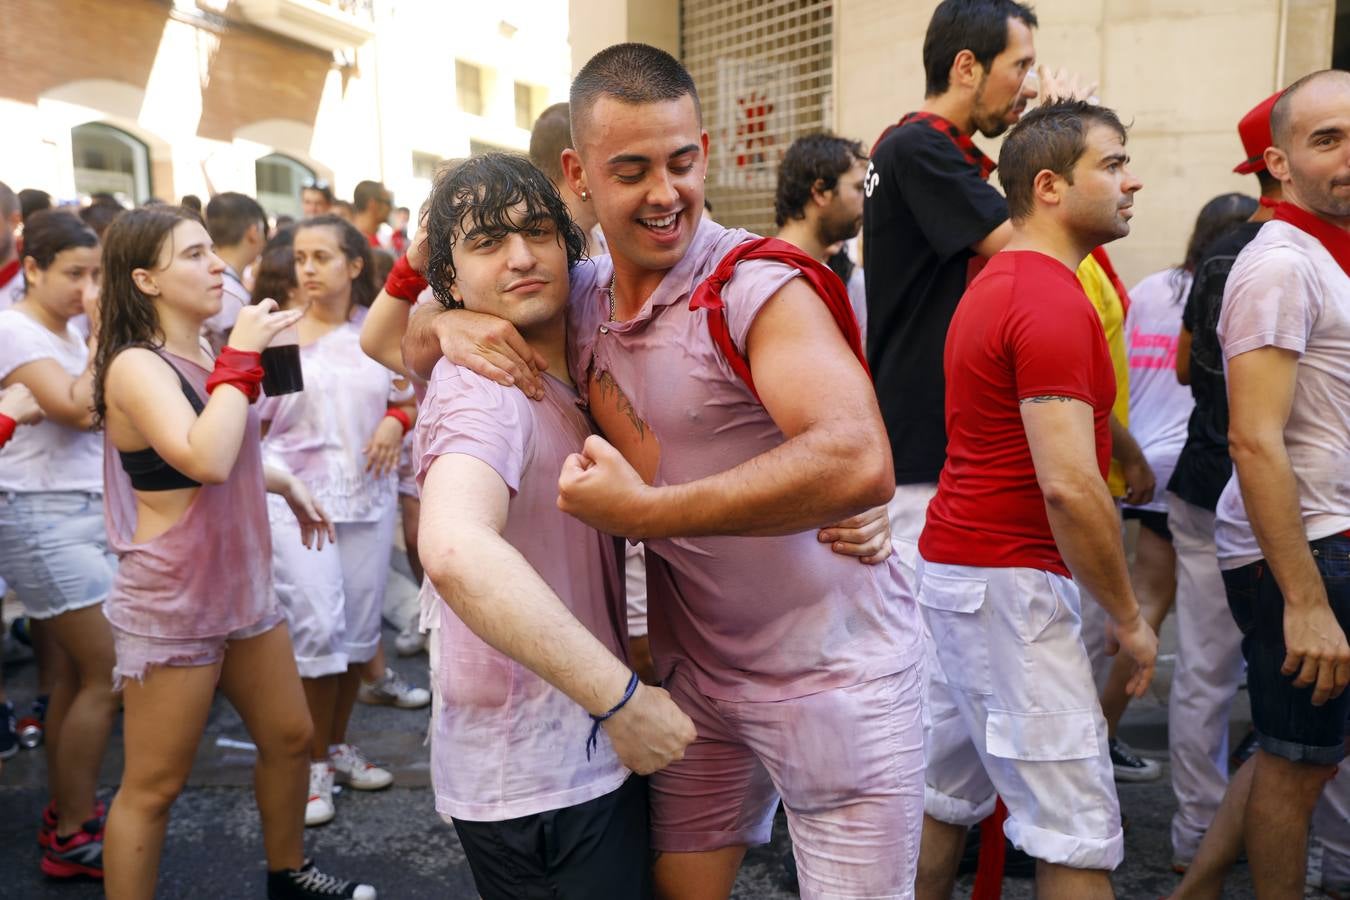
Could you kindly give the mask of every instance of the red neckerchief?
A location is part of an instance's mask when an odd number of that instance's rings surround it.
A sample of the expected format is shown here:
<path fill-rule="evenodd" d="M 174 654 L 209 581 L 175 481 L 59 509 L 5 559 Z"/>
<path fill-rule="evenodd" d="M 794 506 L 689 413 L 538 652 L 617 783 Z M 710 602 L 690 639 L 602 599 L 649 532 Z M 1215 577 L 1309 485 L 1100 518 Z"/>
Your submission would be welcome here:
<path fill-rule="evenodd" d="M 1127 316 L 1131 302 L 1124 284 L 1116 272 L 1104 246 L 1099 246 L 1092 251 L 1091 255 L 1101 267 L 1118 296 L 1122 306 L 1122 317 Z"/>
<path fill-rule="evenodd" d="M 723 257 L 714 271 L 694 290 L 690 303 L 690 310 L 702 308 L 707 310 L 710 335 L 735 373 L 758 400 L 748 361 L 733 344 L 723 312 L 722 289 L 731 278 L 737 263 L 752 259 L 766 259 L 796 267 L 828 308 L 853 352 L 870 376 L 861 339 L 861 335 L 846 288 L 837 274 L 793 245 L 776 238 L 760 238 L 739 244 Z"/>
<path fill-rule="evenodd" d="M 16 258 L 2 267 L 0 267 L 0 286 L 7 284 L 12 280 L 19 271 L 21 263 L 20 259 Z"/>
<path fill-rule="evenodd" d="M 1328 251 L 1346 274 L 1350 276 L 1350 233 L 1333 225 L 1316 215 L 1286 201 L 1278 204 L 1275 208 L 1273 218 L 1287 223 L 1303 231 L 1317 239 Z"/>
<path fill-rule="evenodd" d="M 997 164 L 979 149 L 970 136 L 963 133 L 950 121 L 931 112 L 918 111 L 907 114 L 895 125 L 889 126 L 878 139 L 873 148 L 873 153 L 881 142 L 893 130 L 915 121 L 920 122 L 949 138 L 960 151 L 970 165 L 979 170 L 982 179 L 987 180 L 995 169 Z"/>

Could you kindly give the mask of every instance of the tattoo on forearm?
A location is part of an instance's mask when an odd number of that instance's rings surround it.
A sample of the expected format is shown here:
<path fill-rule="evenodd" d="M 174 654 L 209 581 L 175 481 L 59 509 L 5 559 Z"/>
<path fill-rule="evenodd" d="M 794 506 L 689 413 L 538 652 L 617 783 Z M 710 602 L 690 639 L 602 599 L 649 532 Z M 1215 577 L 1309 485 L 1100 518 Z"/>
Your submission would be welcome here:
<path fill-rule="evenodd" d="M 646 433 L 646 424 L 637 414 L 631 403 L 608 370 L 600 373 L 597 380 L 603 398 L 607 400 L 613 397 L 617 408 L 632 424 L 640 439 L 645 439 Z"/>
<path fill-rule="evenodd" d="M 1032 397 L 1024 398 L 1019 401 L 1021 404 L 1034 403 L 1038 404 L 1052 402 L 1071 402 L 1074 398 L 1057 395 L 1042 395 Z"/>

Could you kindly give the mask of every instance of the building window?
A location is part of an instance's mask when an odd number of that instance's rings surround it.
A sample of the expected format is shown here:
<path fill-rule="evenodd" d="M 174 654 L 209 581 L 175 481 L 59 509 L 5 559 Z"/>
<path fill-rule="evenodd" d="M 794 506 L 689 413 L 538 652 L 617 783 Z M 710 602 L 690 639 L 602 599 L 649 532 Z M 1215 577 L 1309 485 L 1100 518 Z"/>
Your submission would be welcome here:
<path fill-rule="evenodd" d="M 461 61 L 456 61 L 456 87 L 459 106 L 462 111 L 477 116 L 482 116 L 484 111 L 482 70 L 478 66 Z"/>
<path fill-rule="evenodd" d="M 316 181 L 316 174 L 313 170 L 296 160 L 280 154 L 272 154 L 258 159 L 255 164 L 256 186 L 256 199 L 271 216 L 287 215 L 296 218 L 302 217 L 301 192 L 304 186 Z"/>
<path fill-rule="evenodd" d="M 537 89 L 530 85 L 518 82 L 514 83 L 515 106 L 515 122 L 517 127 L 526 130 L 531 129 L 538 115 L 536 97 Z"/>
<path fill-rule="evenodd" d="M 412 174 L 414 178 L 430 182 L 434 179 L 438 168 L 442 162 L 442 158 L 434 154 L 424 152 L 412 151 Z"/>
<path fill-rule="evenodd" d="M 72 143 L 76 192 L 83 194 L 110 193 L 125 203 L 141 204 L 152 196 L 149 150 L 144 143 L 122 130 L 103 123 L 88 123 L 72 128 Z"/>

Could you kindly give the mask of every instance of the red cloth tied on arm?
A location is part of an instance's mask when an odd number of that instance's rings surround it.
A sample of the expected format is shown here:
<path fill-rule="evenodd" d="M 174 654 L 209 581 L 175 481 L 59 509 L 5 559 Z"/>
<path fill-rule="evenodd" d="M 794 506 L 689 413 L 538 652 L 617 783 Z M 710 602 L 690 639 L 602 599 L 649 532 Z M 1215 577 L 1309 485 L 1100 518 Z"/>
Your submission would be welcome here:
<path fill-rule="evenodd" d="M 207 381 L 206 388 L 209 395 L 218 387 L 225 384 L 233 385 L 247 397 L 250 404 L 256 401 L 259 396 L 264 373 L 261 363 L 261 353 L 238 350 L 227 346 L 223 348 L 217 358 L 212 372 Z"/>
<path fill-rule="evenodd" d="M 396 262 L 387 277 L 384 288 L 385 292 L 392 296 L 410 303 L 415 303 L 419 295 L 428 285 L 426 279 L 409 264 L 406 256 L 401 256 Z"/>
<path fill-rule="evenodd" d="M 806 282 L 820 298 L 831 314 L 848 344 L 870 378 L 860 331 L 844 284 L 834 272 L 793 245 L 776 238 L 758 238 L 740 244 L 726 254 L 712 273 L 693 291 L 689 309 L 706 309 L 709 333 L 734 372 L 758 401 L 759 395 L 755 388 L 748 361 L 733 344 L 724 314 L 721 291 L 733 275 L 736 264 L 744 260 L 763 259 L 783 263 L 797 268 Z"/>
<path fill-rule="evenodd" d="M 400 408 L 391 406 L 386 410 L 385 417 L 393 418 L 400 423 L 405 436 L 411 430 L 412 426 L 411 420 L 407 413 Z"/>
<path fill-rule="evenodd" d="M 0 414 L 0 447 L 2 447 L 8 442 L 15 432 L 17 425 L 16 420 L 4 414 Z"/>

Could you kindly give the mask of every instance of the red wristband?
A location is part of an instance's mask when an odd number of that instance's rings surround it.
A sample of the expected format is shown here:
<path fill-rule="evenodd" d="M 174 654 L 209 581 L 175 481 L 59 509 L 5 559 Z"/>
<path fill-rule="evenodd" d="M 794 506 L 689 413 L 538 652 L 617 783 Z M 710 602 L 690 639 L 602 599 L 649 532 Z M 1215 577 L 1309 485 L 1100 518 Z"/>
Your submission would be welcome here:
<path fill-rule="evenodd" d="M 402 409 L 395 407 L 389 407 L 386 411 L 385 416 L 392 418 L 400 422 L 403 430 L 404 436 L 412 429 L 412 423 L 410 417 Z"/>
<path fill-rule="evenodd" d="M 392 296 L 411 304 L 416 302 L 421 292 L 427 288 L 428 283 L 422 275 L 414 270 L 408 262 L 406 255 L 398 259 L 387 277 L 384 288 L 385 292 Z"/>
<path fill-rule="evenodd" d="M 9 440 L 15 432 L 17 425 L 17 421 L 6 415 L 0 413 L 0 447 L 3 447 Z"/>
<path fill-rule="evenodd" d="M 206 389 L 209 394 L 222 384 L 231 384 L 247 397 L 250 404 L 257 400 L 264 375 L 260 353 L 239 350 L 227 346 L 220 351 L 211 374 L 207 380 Z"/>

